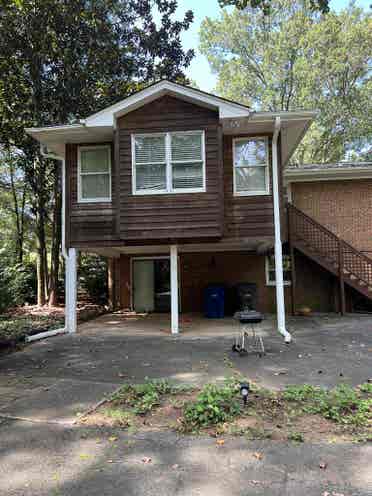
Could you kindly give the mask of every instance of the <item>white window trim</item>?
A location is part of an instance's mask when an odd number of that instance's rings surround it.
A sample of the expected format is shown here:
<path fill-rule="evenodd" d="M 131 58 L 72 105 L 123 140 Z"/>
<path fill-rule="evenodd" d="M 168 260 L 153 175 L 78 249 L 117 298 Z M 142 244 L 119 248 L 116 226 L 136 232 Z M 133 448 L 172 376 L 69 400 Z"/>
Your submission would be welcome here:
<path fill-rule="evenodd" d="M 266 282 L 266 286 L 276 287 L 276 281 L 271 281 L 269 278 L 269 257 L 267 256 L 265 256 L 265 266 Z M 283 278 L 283 285 L 285 286 L 289 286 L 291 285 L 291 281 L 289 280 L 284 280 Z"/>
<path fill-rule="evenodd" d="M 93 145 L 91 146 L 79 146 L 78 149 L 78 200 L 79 203 L 103 203 L 112 201 L 112 176 L 111 153 L 111 145 Z M 82 188 L 81 179 L 82 175 L 86 176 L 91 175 L 101 175 L 104 174 L 109 174 L 109 189 L 110 195 L 109 197 L 89 198 L 82 198 Z M 81 152 L 89 150 L 96 150 L 98 149 L 106 149 L 108 152 L 108 172 L 88 172 L 81 173 Z"/>
<path fill-rule="evenodd" d="M 270 195 L 270 175 L 269 144 L 269 138 L 266 136 L 254 136 L 250 137 L 244 137 L 234 138 L 232 143 L 233 161 L 233 192 L 234 196 L 257 196 Z M 266 179 L 266 190 L 248 191 L 237 191 L 236 185 L 235 162 L 235 143 L 242 141 L 247 141 L 249 140 L 253 141 L 256 140 L 264 140 L 266 148 L 266 164 L 257 166 L 258 167 L 265 167 L 266 169 L 265 179 Z M 241 166 L 244 167 L 250 167 L 249 166 Z"/>
<path fill-rule="evenodd" d="M 133 195 L 155 195 L 191 193 L 199 193 L 206 192 L 206 168 L 205 145 L 205 130 L 192 130 L 190 131 L 162 132 L 156 133 L 136 133 L 131 135 L 132 174 L 132 189 Z M 166 154 L 165 160 L 166 170 L 166 189 L 160 190 L 136 190 L 136 173 L 135 150 L 135 138 L 140 137 L 158 137 L 160 136 L 165 136 Z M 172 184 L 172 163 L 191 163 L 200 162 L 195 160 L 173 161 L 171 159 L 171 136 L 184 135 L 186 134 L 201 134 L 202 158 L 200 161 L 202 163 L 203 181 L 203 186 L 200 188 L 191 188 L 173 189 Z M 151 162 L 151 164 L 162 164 L 165 162 Z M 140 165 L 147 165 L 144 163 Z"/>

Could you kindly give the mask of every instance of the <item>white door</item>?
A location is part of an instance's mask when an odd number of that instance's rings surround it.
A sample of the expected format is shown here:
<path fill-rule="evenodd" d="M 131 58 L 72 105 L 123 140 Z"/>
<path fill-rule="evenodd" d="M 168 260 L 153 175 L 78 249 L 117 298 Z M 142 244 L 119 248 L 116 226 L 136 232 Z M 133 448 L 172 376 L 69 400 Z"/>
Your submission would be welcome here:
<path fill-rule="evenodd" d="M 154 311 L 155 292 L 154 291 L 154 264 L 153 260 L 133 260 L 133 300 L 134 310 L 137 312 L 150 312 Z"/>

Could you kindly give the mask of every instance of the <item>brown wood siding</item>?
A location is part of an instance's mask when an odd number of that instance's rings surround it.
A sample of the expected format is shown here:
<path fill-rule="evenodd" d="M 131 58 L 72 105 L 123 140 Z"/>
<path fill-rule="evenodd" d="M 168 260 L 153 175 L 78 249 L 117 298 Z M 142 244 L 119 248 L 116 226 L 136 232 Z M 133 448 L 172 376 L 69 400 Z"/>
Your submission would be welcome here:
<path fill-rule="evenodd" d="M 224 208 L 224 238 L 232 239 L 253 237 L 257 238 L 262 237 L 270 237 L 274 235 L 273 204 L 273 200 L 272 195 L 246 196 L 234 196 L 233 189 L 233 154 L 232 147 L 234 136 L 224 136 L 223 142 L 224 150 L 224 199 L 225 203 Z M 269 142 L 270 185 L 270 191 L 272 191 L 272 175 L 271 136 Z"/>
<path fill-rule="evenodd" d="M 219 120 L 217 112 L 181 100 L 170 96 L 165 96 L 124 116 L 118 120 L 119 161 L 120 166 L 120 209 L 118 213 L 121 239 L 142 242 L 146 240 L 170 240 L 219 237 L 222 233 L 221 212 L 223 205 L 219 181 L 221 164 L 219 157 L 219 141 L 218 132 Z M 179 193 L 159 195 L 132 195 L 132 186 L 131 134 L 151 132 L 181 131 L 182 130 L 205 130 L 206 166 L 206 193 Z"/>
<path fill-rule="evenodd" d="M 77 160 L 78 156 L 78 144 L 66 144 L 66 191 L 67 195 L 66 236 L 66 240 L 67 246 L 75 246 L 81 244 L 98 241 L 100 243 L 104 241 L 111 241 L 117 239 L 115 225 L 115 174 L 114 153 L 112 144 L 112 154 L 111 158 L 112 166 L 112 202 L 86 203 L 79 203 L 77 190 L 78 174 Z"/>

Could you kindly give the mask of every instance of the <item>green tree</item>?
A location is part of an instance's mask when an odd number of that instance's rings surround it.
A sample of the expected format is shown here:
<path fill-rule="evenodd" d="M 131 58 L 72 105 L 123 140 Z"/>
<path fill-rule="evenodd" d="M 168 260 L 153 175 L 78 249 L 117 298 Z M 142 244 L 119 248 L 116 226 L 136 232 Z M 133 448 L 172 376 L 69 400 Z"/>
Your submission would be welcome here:
<path fill-rule="evenodd" d="M 261 9 L 265 15 L 269 15 L 271 12 L 273 1 L 271 0 L 219 0 L 220 7 L 230 6 L 234 6 L 240 10 L 242 10 L 248 7 Z M 318 10 L 324 13 L 329 12 L 329 0 L 310 0 L 310 6 L 313 11 Z"/>
<path fill-rule="evenodd" d="M 183 71 L 193 56 L 193 52 L 183 50 L 180 40 L 180 34 L 190 26 L 193 16 L 189 10 L 182 21 L 172 20 L 178 3 L 173 0 L 95 0 L 0 0 L 0 143 L 8 153 L 12 149 L 21 150 L 25 158 L 22 165 L 30 191 L 31 208 L 35 218 L 35 227 L 38 244 L 38 304 L 44 304 L 48 293 L 47 233 L 50 222 L 49 209 L 51 202 L 56 210 L 54 219 L 60 215 L 60 201 L 56 196 L 58 189 L 58 170 L 52 160 L 46 160 L 41 156 L 37 146 L 24 132 L 25 127 L 72 122 L 113 102 L 146 83 L 164 77 L 184 80 Z M 53 285 L 58 278 L 56 258 L 60 241 L 52 242 L 53 249 L 52 277 Z M 153 18 L 153 8 L 158 9 L 160 20 L 156 24 Z M 59 236 L 56 229 L 53 236 Z"/>
<path fill-rule="evenodd" d="M 207 57 L 212 69 L 218 76 L 217 91 L 223 96 L 244 102 L 254 109 L 269 110 L 292 110 L 302 108 L 319 109 L 319 116 L 296 155 L 296 160 L 324 162 L 341 160 L 353 150 L 357 155 L 361 153 L 371 135 L 370 117 L 371 113 L 371 17 L 362 10 L 352 5 L 338 14 L 334 12 L 324 15 L 314 11 L 309 2 L 282 0 L 275 0 L 269 15 L 263 15 L 260 10 L 248 8 L 243 11 L 222 12 L 218 19 L 205 18 L 201 28 L 201 50 Z"/>

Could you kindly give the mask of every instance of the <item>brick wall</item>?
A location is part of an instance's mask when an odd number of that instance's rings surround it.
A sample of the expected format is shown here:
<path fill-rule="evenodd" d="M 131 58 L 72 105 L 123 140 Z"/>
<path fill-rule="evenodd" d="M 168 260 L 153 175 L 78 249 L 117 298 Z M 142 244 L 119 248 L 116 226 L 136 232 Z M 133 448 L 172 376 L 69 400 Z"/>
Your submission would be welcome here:
<path fill-rule="evenodd" d="M 180 262 L 181 310 L 186 313 L 203 311 L 203 290 L 208 284 L 219 283 L 231 287 L 240 282 L 253 282 L 257 284 L 258 292 L 258 310 L 267 313 L 276 313 L 276 292 L 275 287 L 266 285 L 265 256 L 252 253 L 231 251 L 232 252 L 200 253 L 180 253 Z M 327 312 L 334 311 L 334 282 L 331 275 L 316 264 L 297 253 L 296 260 L 297 282 L 297 308 L 303 305 L 310 306 L 313 311 Z M 121 306 L 127 309 L 130 305 L 130 257 L 121 254 L 120 261 L 120 284 Z M 291 312 L 291 287 L 285 286 L 285 299 L 287 312 Z"/>
<path fill-rule="evenodd" d="M 359 180 L 344 180 L 292 183 L 292 201 L 299 208 L 358 249 L 372 255 L 372 179 L 363 179 Z"/>

